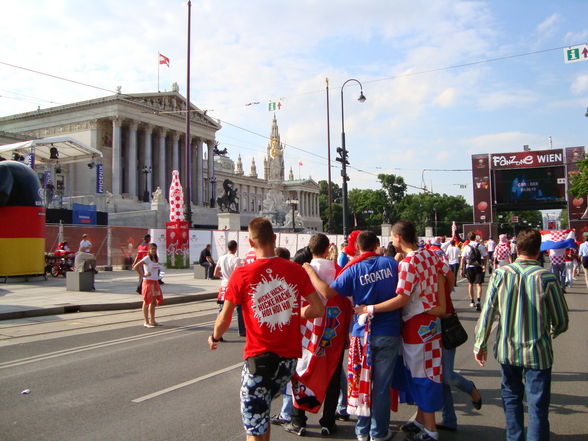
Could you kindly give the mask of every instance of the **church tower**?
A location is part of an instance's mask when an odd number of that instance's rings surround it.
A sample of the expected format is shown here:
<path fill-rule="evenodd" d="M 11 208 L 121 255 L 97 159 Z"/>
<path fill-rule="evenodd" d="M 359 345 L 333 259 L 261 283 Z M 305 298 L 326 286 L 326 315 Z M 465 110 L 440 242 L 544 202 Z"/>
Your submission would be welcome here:
<path fill-rule="evenodd" d="M 270 137 L 270 141 L 268 142 L 266 159 L 267 161 L 265 177 L 269 181 L 277 181 L 284 182 L 284 160 L 283 155 L 285 146 L 281 143 L 279 131 L 275 114 L 274 115 Z"/>

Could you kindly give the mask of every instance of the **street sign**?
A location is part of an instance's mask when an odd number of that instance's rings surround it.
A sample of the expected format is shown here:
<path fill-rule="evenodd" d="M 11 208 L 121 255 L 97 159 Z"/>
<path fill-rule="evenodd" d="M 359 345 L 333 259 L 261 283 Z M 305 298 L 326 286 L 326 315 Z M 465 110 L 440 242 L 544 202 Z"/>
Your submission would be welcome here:
<path fill-rule="evenodd" d="M 568 48 L 563 48 L 564 54 L 564 61 L 566 64 L 580 61 L 584 61 L 588 60 L 588 44 L 583 44 L 585 45 L 572 46 Z"/>

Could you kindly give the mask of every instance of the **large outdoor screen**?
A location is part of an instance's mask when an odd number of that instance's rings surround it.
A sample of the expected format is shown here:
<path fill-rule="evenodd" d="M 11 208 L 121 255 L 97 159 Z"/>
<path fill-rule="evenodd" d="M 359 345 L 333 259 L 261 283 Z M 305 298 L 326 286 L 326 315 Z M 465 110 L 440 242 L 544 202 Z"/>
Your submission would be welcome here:
<path fill-rule="evenodd" d="M 552 167 L 534 168 L 500 169 L 493 171 L 494 195 L 495 204 L 499 210 L 528 209 L 536 209 L 556 207 L 559 205 L 564 206 L 566 202 L 565 183 L 565 171 L 563 166 L 556 166 Z"/>

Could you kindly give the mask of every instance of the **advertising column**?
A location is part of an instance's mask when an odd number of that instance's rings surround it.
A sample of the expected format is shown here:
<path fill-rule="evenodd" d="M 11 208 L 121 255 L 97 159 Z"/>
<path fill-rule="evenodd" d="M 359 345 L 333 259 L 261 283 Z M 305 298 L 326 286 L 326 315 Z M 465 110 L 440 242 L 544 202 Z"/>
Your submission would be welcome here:
<path fill-rule="evenodd" d="M 482 154 L 480 155 L 472 155 L 473 194 L 474 212 L 474 223 L 488 223 L 492 222 L 492 207 L 491 192 L 490 171 L 489 154 Z"/>
<path fill-rule="evenodd" d="M 576 230 L 576 241 L 583 241 L 585 235 L 588 235 L 588 216 L 587 203 L 588 195 L 574 197 L 568 192 L 567 196 L 568 206 L 569 226 Z M 566 173 L 568 188 L 572 177 L 580 172 L 576 163 L 585 157 L 585 147 L 571 147 L 565 149 L 566 159 Z"/>

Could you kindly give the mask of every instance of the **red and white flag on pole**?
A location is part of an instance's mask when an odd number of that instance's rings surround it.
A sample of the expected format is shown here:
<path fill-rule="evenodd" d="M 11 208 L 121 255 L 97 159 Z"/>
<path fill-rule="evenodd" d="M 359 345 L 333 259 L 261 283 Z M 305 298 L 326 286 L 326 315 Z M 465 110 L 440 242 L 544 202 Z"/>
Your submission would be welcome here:
<path fill-rule="evenodd" d="M 302 161 L 299 161 L 298 165 L 301 166 L 303 165 Z"/>
<path fill-rule="evenodd" d="M 170 59 L 164 55 L 160 53 L 159 54 L 159 63 L 160 65 L 163 64 L 167 65 L 169 68 L 170 64 Z"/>

